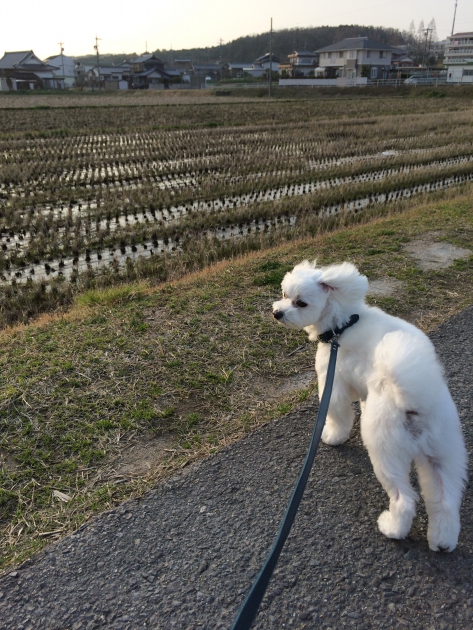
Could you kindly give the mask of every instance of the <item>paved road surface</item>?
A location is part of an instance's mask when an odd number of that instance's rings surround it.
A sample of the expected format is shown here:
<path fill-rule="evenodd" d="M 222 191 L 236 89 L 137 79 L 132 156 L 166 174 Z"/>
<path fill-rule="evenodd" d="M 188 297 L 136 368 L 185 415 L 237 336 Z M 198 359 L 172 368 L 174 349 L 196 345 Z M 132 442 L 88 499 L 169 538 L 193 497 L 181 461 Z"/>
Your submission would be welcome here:
<path fill-rule="evenodd" d="M 271 545 L 305 455 L 317 407 L 316 400 L 244 438 L 241 442 L 186 470 L 138 501 L 131 501 L 94 520 L 0 580 L 0 627 L 9 630 L 107 628 L 116 630 L 142 628 L 195 630 L 229 628 L 236 612 Z M 348 443 L 336 448 L 321 445 L 301 508 L 254 627 L 260 630 L 290 628 L 417 629 L 421 630 L 473 629 L 473 509 L 471 484 L 467 489 L 462 510 L 462 530 L 459 547 L 451 554 L 429 552 L 426 540 L 426 517 L 422 504 L 409 539 L 391 542 L 378 532 L 375 520 L 387 504 L 387 497 L 376 480 L 357 428 Z M 471 401 L 473 386 L 473 308 L 469 308 L 431 334 L 444 363 L 451 389 L 462 419 L 470 453 L 473 442 Z"/>

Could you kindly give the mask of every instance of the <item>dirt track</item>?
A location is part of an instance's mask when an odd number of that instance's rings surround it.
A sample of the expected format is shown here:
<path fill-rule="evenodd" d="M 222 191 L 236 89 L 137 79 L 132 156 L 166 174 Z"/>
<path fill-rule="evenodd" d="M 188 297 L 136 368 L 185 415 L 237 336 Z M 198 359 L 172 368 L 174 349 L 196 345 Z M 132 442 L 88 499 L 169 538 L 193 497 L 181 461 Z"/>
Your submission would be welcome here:
<path fill-rule="evenodd" d="M 129 502 L 97 518 L 0 580 L 0 627 L 13 630 L 33 628 L 49 629 L 110 628 L 202 629 L 229 628 L 235 614 L 270 547 L 305 455 L 317 406 L 315 398 L 310 403 L 255 432 L 232 447 L 182 472 L 138 501 Z M 350 440 L 340 448 L 321 446 L 297 519 L 254 627 L 260 630 L 290 628 L 427 629 L 471 629 L 473 625 L 473 500 L 471 484 L 467 487 L 462 510 L 463 528 L 458 549 L 450 555 L 430 552 L 426 540 L 426 518 L 422 503 L 408 540 L 391 542 L 377 531 L 376 520 L 388 501 L 374 475 L 357 426 Z M 437 329 L 431 336 L 445 365 L 451 390 L 460 412 L 469 453 L 473 445 L 473 420 L 471 408 L 473 385 L 473 308 L 468 309 Z"/>

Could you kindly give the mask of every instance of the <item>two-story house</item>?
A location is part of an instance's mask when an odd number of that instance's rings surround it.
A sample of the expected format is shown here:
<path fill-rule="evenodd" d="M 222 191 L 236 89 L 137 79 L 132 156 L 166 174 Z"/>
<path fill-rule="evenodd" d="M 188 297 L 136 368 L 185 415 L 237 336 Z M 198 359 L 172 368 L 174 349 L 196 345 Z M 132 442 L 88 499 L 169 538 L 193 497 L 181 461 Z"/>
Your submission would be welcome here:
<path fill-rule="evenodd" d="M 35 55 L 33 51 L 18 51 L 14 52 L 6 52 L 0 61 L 0 90 L 6 91 L 20 89 L 30 90 L 35 89 L 60 89 L 64 87 L 64 82 L 59 66 L 52 65 L 44 62 Z"/>
<path fill-rule="evenodd" d="M 244 73 L 254 77 L 263 77 L 268 75 L 268 71 L 271 66 L 272 72 L 276 72 L 281 62 L 279 58 L 273 54 L 270 57 L 270 52 L 265 54 L 257 59 L 248 67 L 244 67 L 243 70 Z"/>
<path fill-rule="evenodd" d="M 398 49 L 368 37 L 358 37 L 356 38 L 347 38 L 341 41 L 318 50 L 319 56 L 319 68 L 323 69 L 326 78 L 341 78 L 354 79 L 358 77 L 366 77 L 372 79 L 388 79 L 392 54 Z"/>
<path fill-rule="evenodd" d="M 447 68 L 447 83 L 473 83 L 473 32 L 464 32 L 455 34 L 447 38 L 445 53 L 444 64 Z"/>
<path fill-rule="evenodd" d="M 288 55 L 289 65 L 280 66 L 280 68 L 288 68 L 288 74 L 292 77 L 296 77 L 315 76 L 315 70 L 318 64 L 318 59 L 319 57 L 317 53 L 308 51 L 294 51 L 293 53 Z"/>
<path fill-rule="evenodd" d="M 153 54 L 147 53 L 129 61 L 131 74 L 131 87 L 140 89 L 157 88 L 164 85 L 168 85 L 172 78 L 171 74 L 164 68 L 164 62 Z"/>
<path fill-rule="evenodd" d="M 56 73 L 56 77 L 62 79 L 65 88 L 70 88 L 75 86 L 76 82 L 76 63 L 73 58 L 65 55 L 62 53 L 58 55 L 53 55 L 44 60 L 45 64 L 59 68 L 58 72 Z"/>

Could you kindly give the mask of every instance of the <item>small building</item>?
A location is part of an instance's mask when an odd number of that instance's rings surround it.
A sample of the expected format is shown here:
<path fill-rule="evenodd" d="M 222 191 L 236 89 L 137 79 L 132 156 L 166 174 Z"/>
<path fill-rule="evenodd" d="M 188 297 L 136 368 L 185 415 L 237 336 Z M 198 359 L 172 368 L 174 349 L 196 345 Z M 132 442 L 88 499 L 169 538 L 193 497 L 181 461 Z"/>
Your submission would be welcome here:
<path fill-rule="evenodd" d="M 163 61 L 151 53 L 146 53 L 129 61 L 131 87 L 134 89 L 154 89 L 168 87 L 173 78 L 178 79 L 181 73 L 177 70 L 167 70 Z"/>
<path fill-rule="evenodd" d="M 466 32 L 464 33 L 457 33 L 447 38 L 445 53 L 444 64 L 447 69 L 447 83 L 473 83 L 473 32 Z"/>
<path fill-rule="evenodd" d="M 132 74 L 139 73 L 152 68 L 157 69 L 164 70 L 164 62 L 153 54 L 151 53 L 146 53 L 133 59 L 129 62 L 131 71 Z"/>
<path fill-rule="evenodd" d="M 35 55 L 33 51 L 16 51 L 14 52 L 5 52 L 0 62 L 0 78 L 3 79 L 0 84 L 1 89 L 7 91 L 11 90 L 64 89 L 64 80 L 61 76 L 60 67 L 44 62 Z"/>
<path fill-rule="evenodd" d="M 192 60 L 190 59 L 175 59 L 172 64 L 174 68 L 180 70 L 184 71 L 188 71 L 191 69 L 192 65 Z"/>
<path fill-rule="evenodd" d="M 52 66 L 58 67 L 59 71 L 56 73 L 56 77 L 61 79 L 63 81 L 64 87 L 68 88 L 75 87 L 76 83 L 76 64 L 74 59 L 61 53 L 60 55 L 53 55 L 44 60 L 44 62 Z"/>
<path fill-rule="evenodd" d="M 317 53 L 308 51 L 295 51 L 288 55 L 289 64 L 289 68 L 288 72 L 289 76 L 296 78 L 297 77 L 315 76 L 315 70 L 318 65 L 318 59 L 319 57 Z M 283 68 L 287 68 L 285 64 Z"/>
<path fill-rule="evenodd" d="M 209 76 L 213 79 L 218 79 L 221 75 L 221 66 L 218 64 L 194 64 L 191 66 L 191 70 L 194 75 L 202 78 L 203 77 Z"/>
<path fill-rule="evenodd" d="M 98 85 L 98 79 L 100 75 L 100 86 L 104 89 L 110 90 L 119 89 L 121 90 L 128 89 L 130 77 L 130 66 L 123 64 L 119 66 L 94 66 L 89 72 L 89 81 L 92 77 L 92 82 L 94 85 Z"/>
<path fill-rule="evenodd" d="M 235 78 L 239 78 L 243 76 L 244 68 L 248 68 L 251 67 L 251 62 L 246 62 L 248 63 L 229 63 L 228 65 L 228 69 L 230 76 Z"/>
<path fill-rule="evenodd" d="M 366 77 L 372 79 L 388 79 L 391 65 L 392 55 L 398 49 L 368 37 L 358 37 L 356 38 L 347 38 L 339 42 L 318 50 L 319 56 L 319 67 L 324 70 L 324 77 L 329 78 L 341 78 L 354 79 L 358 77 Z"/>
<path fill-rule="evenodd" d="M 269 68 L 271 67 L 273 72 L 278 71 L 279 67 L 281 63 L 280 59 L 273 54 L 271 58 L 269 52 L 257 59 L 249 66 L 243 68 L 243 73 L 247 74 L 254 77 L 262 77 L 268 75 Z"/>
<path fill-rule="evenodd" d="M 96 76 L 93 71 L 93 65 L 87 65 L 77 62 L 75 68 L 76 82 L 76 86 L 81 89 L 85 87 L 89 87 L 96 80 Z"/>
<path fill-rule="evenodd" d="M 281 61 L 278 57 L 273 54 L 270 57 L 270 53 L 267 53 L 259 58 L 253 63 L 266 69 L 270 69 L 270 64 L 274 72 L 277 68 Z"/>
<path fill-rule="evenodd" d="M 407 54 L 404 50 L 400 50 L 397 52 L 393 52 L 391 60 L 391 66 L 397 70 L 408 69 L 418 67 L 418 64 L 410 57 Z"/>

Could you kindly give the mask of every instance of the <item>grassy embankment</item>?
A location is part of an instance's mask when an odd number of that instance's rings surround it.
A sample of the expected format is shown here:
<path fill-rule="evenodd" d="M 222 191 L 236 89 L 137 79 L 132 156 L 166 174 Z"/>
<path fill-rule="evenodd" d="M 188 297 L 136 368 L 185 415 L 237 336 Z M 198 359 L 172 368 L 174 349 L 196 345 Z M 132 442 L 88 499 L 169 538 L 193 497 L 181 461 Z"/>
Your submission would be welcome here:
<path fill-rule="evenodd" d="M 45 316 L 37 322 L 0 332 L 0 485 L 1 569 L 20 562 L 52 540 L 76 528 L 91 516 L 143 491 L 188 463 L 202 457 L 235 440 L 249 430 L 285 412 L 312 393 L 313 387 L 289 393 L 282 386 L 299 373 L 312 369 L 315 347 L 308 344 L 294 353 L 305 341 L 305 334 L 282 329 L 271 318 L 271 303 L 279 294 L 279 286 L 283 273 L 303 258 L 316 258 L 320 264 L 351 259 L 370 278 L 393 278 L 403 283 L 394 295 L 369 299 L 394 314 L 403 316 L 427 330 L 473 302 L 473 257 L 438 271 L 423 272 L 404 248 L 405 244 L 428 232 L 438 239 L 473 250 L 472 185 L 435 197 L 430 201 L 414 199 L 392 208 L 389 216 L 349 227 L 332 226 L 333 231 L 225 262 L 177 281 L 153 287 L 143 283 L 87 292 L 77 296 L 71 310 L 62 316 Z M 139 441 L 159 445 L 159 435 L 169 438 L 163 459 L 145 475 L 116 474 L 114 463 L 122 450 Z M 367 212 L 360 221 L 369 221 Z"/>

